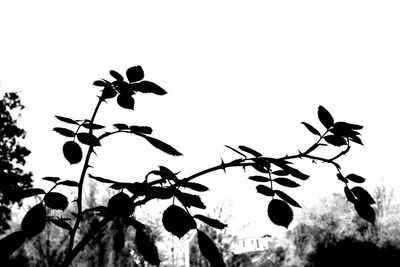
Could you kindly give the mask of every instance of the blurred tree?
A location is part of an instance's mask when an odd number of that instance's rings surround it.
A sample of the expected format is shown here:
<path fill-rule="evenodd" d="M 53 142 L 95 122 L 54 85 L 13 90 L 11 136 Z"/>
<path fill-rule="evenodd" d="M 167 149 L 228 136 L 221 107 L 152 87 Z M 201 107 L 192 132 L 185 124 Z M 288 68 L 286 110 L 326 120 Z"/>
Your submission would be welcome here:
<path fill-rule="evenodd" d="M 20 203 L 21 199 L 21 190 L 31 187 L 32 185 L 32 173 L 25 173 L 21 168 L 25 163 L 25 157 L 29 155 L 30 151 L 19 143 L 25 136 L 25 131 L 17 126 L 16 116 L 18 118 L 22 109 L 24 108 L 17 93 L 5 93 L 3 97 L 0 101 L 0 175 L 0 235 L 10 228 L 9 221 L 10 219 L 11 205 L 15 203 Z"/>

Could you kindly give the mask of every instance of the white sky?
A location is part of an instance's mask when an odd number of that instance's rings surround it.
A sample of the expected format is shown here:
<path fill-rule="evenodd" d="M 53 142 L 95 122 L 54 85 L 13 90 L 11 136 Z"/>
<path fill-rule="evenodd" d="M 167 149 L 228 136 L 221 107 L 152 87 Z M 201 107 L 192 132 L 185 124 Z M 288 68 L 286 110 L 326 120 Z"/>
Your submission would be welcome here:
<path fill-rule="evenodd" d="M 44 176 L 58 176 L 78 180 L 79 166 L 70 167 L 60 152 L 64 139 L 52 131 L 53 126 L 61 126 L 53 116 L 59 115 L 80 119 L 90 117 L 98 88 L 90 85 L 98 78 L 109 78 L 108 71 L 114 69 L 121 72 L 134 65 L 142 65 L 148 78 L 170 92 L 166 97 L 138 95 L 134 112 L 119 110 L 114 101 L 100 110 L 98 123 L 126 122 L 130 124 L 146 124 L 153 127 L 155 136 L 170 143 L 185 155 L 180 158 L 169 157 L 152 148 L 145 141 L 129 136 L 105 141 L 92 165 L 96 166 L 92 173 L 124 181 L 136 180 L 160 164 L 187 175 L 220 163 L 220 156 L 227 161 L 236 156 L 223 146 L 249 145 L 269 156 L 281 156 L 307 147 L 315 140 L 299 122 L 306 121 L 318 126 L 317 107 L 324 105 L 336 119 L 364 125 L 363 134 L 364 147 L 355 146 L 346 158 L 341 161 L 344 173 L 354 172 L 367 178 L 366 188 L 371 190 L 382 181 L 399 192 L 400 185 L 398 171 L 400 145 L 399 140 L 398 98 L 400 62 L 400 4 L 396 1 L 345 1 L 142 1 L 69 1 L 65 3 L 50 1 L 0 2 L 0 74 L 1 90 L 18 90 L 26 107 L 21 123 L 28 133 L 26 144 L 32 152 L 26 168 L 33 172 L 37 180 Z M 225 177 L 221 174 L 200 178 L 206 183 L 215 185 L 208 196 L 210 206 L 225 199 L 233 203 L 238 217 L 242 217 L 260 231 L 269 232 L 271 228 L 266 215 L 267 199 L 255 193 L 254 184 L 243 182 L 247 176 L 232 169 Z M 310 205 L 326 194 L 342 190 L 342 184 L 337 181 L 333 167 L 317 167 L 302 169 L 313 175 L 302 188 L 290 190 L 301 204 Z"/>

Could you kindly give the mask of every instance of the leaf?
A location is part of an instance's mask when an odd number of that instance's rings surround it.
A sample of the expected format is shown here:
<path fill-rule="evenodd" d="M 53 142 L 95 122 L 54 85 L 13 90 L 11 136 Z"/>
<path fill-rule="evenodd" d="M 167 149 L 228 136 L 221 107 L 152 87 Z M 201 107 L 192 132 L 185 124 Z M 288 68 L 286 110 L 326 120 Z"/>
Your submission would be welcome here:
<path fill-rule="evenodd" d="M 22 190 L 20 197 L 21 199 L 23 198 L 27 198 L 33 196 L 35 196 L 41 194 L 45 194 L 45 191 L 43 189 L 37 188 L 30 188 Z"/>
<path fill-rule="evenodd" d="M 337 173 L 337 178 L 341 181 L 347 184 L 348 182 L 348 180 L 344 177 L 343 176 L 341 173 Z"/>
<path fill-rule="evenodd" d="M 291 205 L 295 207 L 297 207 L 301 208 L 301 207 L 295 200 L 285 193 L 279 190 L 274 190 L 275 194 L 284 201 Z"/>
<path fill-rule="evenodd" d="M 133 110 L 134 108 L 135 102 L 133 97 L 129 94 L 123 93 L 125 94 L 119 94 L 117 98 L 117 102 L 121 108 L 129 109 Z"/>
<path fill-rule="evenodd" d="M 355 124 L 348 123 L 344 122 L 336 122 L 335 125 L 335 127 L 353 130 L 360 130 L 364 127 L 363 126 Z"/>
<path fill-rule="evenodd" d="M 130 87 L 131 89 L 136 92 L 147 93 L 152 93 L 158 95 L 164 95 L 168 93 L 162 88 L 156 84 L 152 82 L 148 81 L 140 81 L 142 82 L 131 84 Z"/>
<path fill-rule="evenodd" d="M 126 193 L 120 192 L 115 195 L 109 199 L 108 206 L 107 208 L 109 213 L 115 216 L 125 217 L 131 215 L 134 209 L 133 202 L 130 198 Z"/>
<path fill-rule="evenodd" d="M 192 182 L 187 182 L 183 184 L 182 183 L 182 187 L 188 188 L 194 190 L 194 191 L 203 192 L 208 191 L 209 189 L 208 187 L 198 183 Z"/>
<path fill-rule="evenodd" d="M 373 224 L 375 223 L 376 216 L 375 214 L 375 210 L 369 205 L 363 202 L 357 201 L 354 204 L 355 209 L 356 211 L 359 215 L 361 217 L 367 221 Z"/>
<path fill-rule="evenodd" d="M 330 133 L 331 132 L 336 135 L 348 138 L 352 137 L 356 137 L 361 134 L 356 131 L 350 129 L 344 128 L 339 128 L 335 123 L 332 129 L 330 129 Z"/>
<path fill-rule="evenodd" d="M 75 181 L 69 180 L 64 180 L 66 181 L 59 182 L 58 185 L 62 185 L 72 187 L 79 187 L 79 183 Z"/>
<path fill-rule="evenodd" d="M 286 170 L 289 171 L 290 175 L 292 175 L 292 176 L 297 178 L 301 180 L 307 180 L 309 177 L 309 175 L 307 175 L 294 168 L 287 166 L 286 165 Z"/>
<path fill-rule="evenodd" d="M 56 192 L 50 192 L 45 195 L 44 200 L 46 206 L 52 209 L 65 210 L 68 206 L 68 199 L 63 194 Z"/>
<path fill-rule="evenodd" d="M 138 251 L 143 257 L 146 261 L 153 265 L 158 266 L 159 266 L 161 261 L 160 261 L 158 252 L 157 248 L 154 243 L 151 240 L 147 233 L 144 230 L 146 229 L 137 229 L 136 232 L 135 239 L 136 247 Z"/>
<path fill-rule="evenodd" d="M 42 232 L 45 227 L 46 221 L 46 211 L 44 207 L 41 203 L 39 203 L 31 208 L 25 215 L 21 223 L 21 227 L 22 231 L 26 234 L 28 238 L 32 237 Z"/>
<path fill-rule="evenodd" d="M 64 220 L 60 219 L 49 219 L 51 223 L 52 223 L 61 228 L 65 229 L 69 231 L 73 230 L 72 229 L 71 225 Z"/>
<path fill-rule="evenodd" d="M 93 179 L 98 181 L 102 183 L 115 183 L 117 182 L 109 179 L 108 179 L 96 176 L 94 176 L 90 174 L 88 176 Z"/>
<path fill-rule="evenodd" d="M 189 208 L 191 207 L 195 207 L 201 209 L 205 209 L 206 207 L 199 196 L 187 193 L 182 192 L 178 192 L 176 195 L 176 196 L 181 203 L 185 206 Z"/>
<path fill-rule="evenodd" d="M 162 166 L 159 166 L 159 174 L 163 179 L 171 181 L 178 182 L 179 180 L 176 175 L 175 173 L 174 173 L 166 167 Z"/>
<path fill-rule="evenodd" d="M 68 141 L 64 144 L 63 148 L 63 152 L 64 156 L 68 161 L 71 164 L 76 164 L 80 162 L 82 158 L 82 151 L 80 147 L 76 142 L 72 141 Z"/>
<path fill-rule="evenodd" d="M 274 178 L 276 179 L 272 180 L 280 185 L 288 187 L 293 188 L 300 186 L 301 185 L 289 179 L 285 178 Z"/>
<path fill-rule="evenodd" d="M 268 182 L 271 180 L 268 178 L 263 176 L 257 175 L 253 176 L 250 176 L 248 179 L 258 182 Z"/>
<path fill-rule="evenodd" d="M 27 237 L 25 233 L 22 231 L 16 231 L 6 236 L 0 240 L 0 259 L 3 261 L 7 259 L 15 251 L 20 248 L 25 241 Z"/>
<path fill-rule="evenodd" d="M 293 212 L 290 206 L 285 202 L 281 200 L 277 199 L 272 199 L 269 204 L 268 207 L 268 215 L 270 219 L 274 224 L 288 228 L 293 219 Z"/>
<path fill-rule="evenodd" d="M 112 125 L 119 130 L 124 130 L 129 129 L 129 126 L 123 123 L 119 123 Z"/>
<path fill-rule="evenodd" d="M 366 179 L 362 177 L 355 174 L 350 174 L 346 176 L 347 179 L 353 182 L 358 183 L 363 183 L 365 180 Z"/>
<path fill-rule="evenodd" d="M 99 146 L 101 145 L 99 139 L 95 136 L 93 134 L 89 133 L 81 132 L 83 133 L 78 133 L 77 136 L 78 140 L 82 143 L 86 145 L 93 146 Z"/>
<path fill-rule="evenodd" d="M 334 122 L 334 120 L 330 113 L 322 106 L 319 106 L 318 111 L 318 117 L 321 123 L 328 129 L 333 126 Z"/>
<path fill-rule="evenodd" d="M 350 138 L 352 141 L 358 144 L 363 145 L 363 143 L 361 139 L 357 136 L 354 136 Z"/>
<path fill-rule="evenodd" d="M 311 125 L 305 122 L 302 122 L 303 125 L 313 134 L 318 136 L 322 136 L 321 135 L 318 130 Z"/>
<path fill-rule="evenodd" d="M 288 171 L 282 170 L 278 170 L 271 173 L 278 176 L 286 176 L 290 174 Z"/>
<path fill-rule="evenodd" d="M 113 70 L 110 70 L 110 75 L 118 81 L 123 81 L 124 79 L 122 75 L 117 72 Z"/>
<path fill-rule="evenodd" d="M 347 143 L 346 139 L 340 136 L 336 135 L 328 135 L 324 137 L 324 138 L 326 142 L 335 146 L 342 146 L 347 144 Z"/>
<path fill-rule="evenodd" d="M 107 82 L 103 80 L 97 80 L 93 82 L 93 85 L 96 86 L 100 87 L 104 87 L 108 85 L 108 82 Z"/>
<path fill-rule="evenodd" d="M 256 157 L 261 157 L 262 155 L 262 154 L 246 146 L 241 145 L 240 147 L 239 145 L 239 149 L 252 155 Z"/>
<path fill-rule="evenodd" d="M 57 119 L 63 122 L 71 124 L 78 125 L 78 124 L 75 120 L 65 117 L 59 116 L 55 116 Z"/>
<path fill-rule="evenodd" d="M 222 255 L 212 240 L 203 232 L 199 230 L 197 230 L 197 236 L 199 248 L 203 256 L 209 261 L 210 265 L 210 267 L 224 267 L 226 266 L 223 260 Z"/>
<path fill-rule="evenodd" d="M 50 181 L 54 183 L 55 183 L 61 179 L 58 177 L 45 177 L 41 179 L 45 180 Z"/>
<path fill-rule="evenodd" d="M 83 127 L 87 129 L 96 130 L 105 128 L 105 126 L 101 125 L 88 122 L 85 123 L 81 125 L 83 126 Z"/>
<path fill-rule="evenodd" d="M 152 132 L 152 128 L 147 126 L 137 126 L 133 125 L 129 127 L 132 133 L 133 132 L 137 132 L 145 134 L 151 134 Z"/>
<path fill-rule="evenodd" d="M 196 229 L 196 223 L 192 217 L 182 208 L 175 205 L 171 205 L 165 210 L 163 214 L 162 221 L 163 225 L 166 230 L 179 238 L 183 237 L 190 229 Z"/>
<path fill-rule="evenodd" d="M 126 74 L 127 77 L 129 82 L 132 83 L 137 82 L 143 79 L 144 77 L 144 72 L 141 66 L 135 66 L 133 67 L 129 67 L 131 68 L 127 69 Z"/>
<path fill-rule="evenodd" d="M 170 155 L 175 156 L 181 156 L 182 154 L 174 148 L 168 144 L 161 141 L 152 137 L 143 135 L 139 135 L 144 138 L 152 145 L 156 148 Z"/>
<path fill-rule="evenodd" d="M 63 136 L 68 137 L 74 137 L 76 133 L 71 130 L 64 128 L 60 127 L 57 127 L 53 128 L 53 130 Z"/>
<path fill-rule="evenodd" d="M 214 219 L 213 219 L 199 214 L 195 215 L 192 217 L 200 220 L 210 226 L 218 229 L 222 229 L 226 227 L 228 225 L 223 223 L 218 220 Z"/>
<path fill-rule="evenodd" d="M 271 188 L 264 185 L 260 185 L 256 186 L 256 188 L 257 192 L 266 196 L 274 196 L 274 192 Z"/>
<path fill-rule="evenodd" d="M 375 201 L 367 191 L 361 187 L 357 186 L 351 189 L 352 193 L 356 196 L 357 200 L 363 203 L 368 204 L 375 204 Z"/>
<path fill-rule="evenodd" d="M 109 85 L 105 87 L 102 91 L 102 93 L 101 98 L 106 99 L 114 98 L 117 94 L 116 90 L 111 87 L 111 85 Z"/>
<path fill-rule="evenodd" d="M 344 188 L 345 195 L 347 199 L 349 202 L 354 203 L 356 202 L 356 198 L 355 197 L 351 191 L 346 185 Z"/>

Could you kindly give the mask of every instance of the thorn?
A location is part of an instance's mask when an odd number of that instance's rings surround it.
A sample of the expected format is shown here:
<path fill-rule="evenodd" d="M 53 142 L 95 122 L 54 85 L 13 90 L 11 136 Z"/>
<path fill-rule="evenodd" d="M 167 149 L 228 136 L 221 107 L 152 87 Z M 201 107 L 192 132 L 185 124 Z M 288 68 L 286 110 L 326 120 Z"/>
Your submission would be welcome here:
<path fill-rule="evenodd" d="M 226 171 L 225 164 L 222 158 L 221 159 L 221 166 L 223 166 L 224 175 L 225 173 L 226 175 Z"/>

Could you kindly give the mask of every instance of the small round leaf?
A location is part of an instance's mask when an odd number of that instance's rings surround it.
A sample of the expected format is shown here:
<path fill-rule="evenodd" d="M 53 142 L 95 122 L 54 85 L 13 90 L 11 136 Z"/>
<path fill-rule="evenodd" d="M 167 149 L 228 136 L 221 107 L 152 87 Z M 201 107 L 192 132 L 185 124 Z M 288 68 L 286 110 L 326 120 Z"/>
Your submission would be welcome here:
<path fill-rule="evenodd" d="M 76 142 L 72 141 L 68 141 L 64 144 L 63 148 L 63 152 L 64 156 L 68 161 L 71 164 L 75 164 L 79 163 L 82 159 L 82 151 L 80 147 Z"/>
<path fill-rule="evenodd" d="M 293 218 L 293 212 L 290 206 L 285 202 L 281 200 L 277 199 L 272 199 L 274 200 L 271 200 L 268 206 L 268 215 L 270 219 L 274 224 L 288 228 L 289 224 L 292 222 Z"/>

